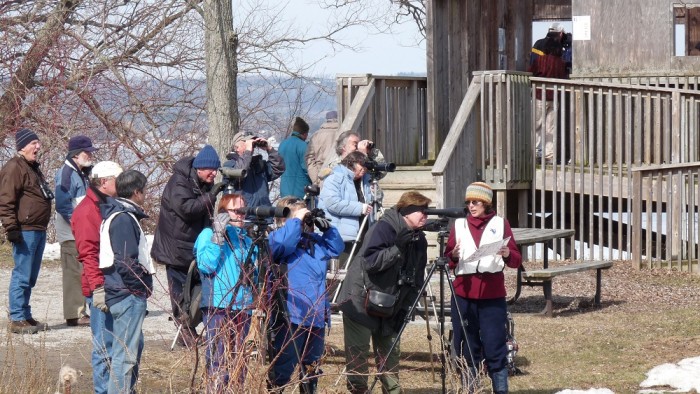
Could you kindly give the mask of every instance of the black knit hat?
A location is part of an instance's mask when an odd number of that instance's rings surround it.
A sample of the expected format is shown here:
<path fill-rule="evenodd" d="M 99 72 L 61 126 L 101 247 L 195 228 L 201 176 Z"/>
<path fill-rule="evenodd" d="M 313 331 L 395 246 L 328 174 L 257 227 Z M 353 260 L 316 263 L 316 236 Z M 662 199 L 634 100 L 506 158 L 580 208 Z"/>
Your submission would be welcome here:
<path fill-rule="evenodd" d="M 36 133 L 29 129 L 24 128 L 17 131 L 15 136 L 16 140 L 16 145 L 17 151 L 21 150 L 27 145 L 31 142 L 39 139 Z"/>
<path fill-rule="evenodd" d="M 304 134 L 309 132 L 309 125 L 300 117 L 296 117 L 293 127 L 293 131 L 299 132 L 300 134 Z"/>

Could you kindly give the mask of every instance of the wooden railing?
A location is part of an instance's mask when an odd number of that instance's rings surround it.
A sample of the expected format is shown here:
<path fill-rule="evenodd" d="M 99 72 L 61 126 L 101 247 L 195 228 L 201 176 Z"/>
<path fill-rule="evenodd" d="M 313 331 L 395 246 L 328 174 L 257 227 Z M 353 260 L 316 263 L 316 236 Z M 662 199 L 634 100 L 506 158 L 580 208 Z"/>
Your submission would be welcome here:
<path fill-rule="evenodd" d="M 556 123 L 554 159 L 550 165 L 543 158 L 533 164 L 535 170 L 530 202 L 530 226 L 576 228 L 579 245 L 579 258 L 601 259 L 630 258 L 632 230 L 630 222 L 632 192 L 632 168 L 647 165 L 663 165 L 694 162 L 700 160 L 700 91 L 632 85 L 533 78 L 533 109 L 533 140 L 536 136 L 534 113 L 542 101 L 534 100 L 537 90 L 554 92 L 553 104 Z M 567 254 L 574 254 L 572 244 Z"/>
<path fill-rule="evenodd" d="M 700 91 L 673 88 L 538 78 L 511 72 L 483 72 L 475 74 L 433 168 L 439 202 L 444 206 L 454 206 L 462 202 L 464 187 L 471 181 L 484 179 L 500 191 L 519 188 L 529 181 L 527 198 L 518 195 L 518 225 L 537 228 L 575 228 L 577 242 L 554 244 L 555 253 L 580 259 L 629 259 L 637 255 L 639 244 L 633 244 L 632 238 L 639 233 L 632 225 L 632 204 L 637 202 L 632 177 L 633 169 L 645 166 L 672 167 L 700 161 Z M 554 156 L 552 160 L 536 159 L 534 154 L 537 137 L 535 127 L 536 106 L 544 103 L 536 99 L 538 92 L 553 91 L 553 117 L 555 121 Z M 689 243 L 690 238 L 674 238 L 654 227 L 646 227 L 644 233 L 646 238 L 667 240 L 654 245 L 653 258 L 692 259 L 696 244 Z M 667 205 L 658 192 L 648 195 L 655 214 L 663 216 L 677 205 Z M 470 155 L 465 147 L 478 143 L 477 155 Z M 686 178 L 685 189 L 699 180 Z M 682 233 L 695 235 L 697 231 L 686 228 Z M 683 220 L 694 224 L 695 217 L 688 216 Z M 499 193 L 499 199 L 506 197 L 506 193 Z M 656 248 L 665 248 L 662 254 Z"/>
<path fill-rule="evenodd" d="M 339 133 L 348 130 L 356 131 L 364 138 L 372 140 L 388 160 L 399 165 L 413 165 L 428 160 L 428 144 L 432 143 L 427 136 L 426 107 L 426 89 L 427 79 L 423 77 L 395 77 L 366 75 L 341 75 L 336 78 L 340 127 Z"/>
<path fill-rule="evenodd" d="M 529 74 L 503 71 L 476 72 L 452 124 L 434 165 L 432 171 L 438 190 L 439 204 L 445 207 L 463 204 L 465 186 L 477 179 L 482 180 L 492 185 L 497 190 L 529 188 L 532 180 L 532 166 L 533 150 L 530 132 L 530 89 Z"/>
<path fill-rule="evenodd" d="M 643 166 L 631 169 L 633 179 L 632 226 L 632 260 L 639 267 L 663 267 L 689 272 L 699 272 L 698 208 L 700 204 L 699 174 L 700 162 L 683 164 Z"/>

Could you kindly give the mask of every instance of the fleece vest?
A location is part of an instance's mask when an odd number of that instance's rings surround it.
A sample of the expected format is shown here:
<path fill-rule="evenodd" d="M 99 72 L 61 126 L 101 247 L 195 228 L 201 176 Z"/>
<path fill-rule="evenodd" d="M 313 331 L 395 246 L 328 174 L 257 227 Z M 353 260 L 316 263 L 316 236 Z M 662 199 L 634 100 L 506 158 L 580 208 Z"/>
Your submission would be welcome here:
<path fill-rule="evenodd" d="M 502 272 L 505 265 L 502 256 L 496 255 L 484 257 L 478 261 L 466 262 L 465 260 L 477 250 L 477 246 L 468 227 L 467 219 L 457 219 L 455 222 L 455 234 L 456 238 L 460 244 L 460 260 L 455 271 L 455 275 L 464 275 L 478 273 L 491 273 Z M 496 242 L 503 239 L 504 229 L 504 221 L 502 217 L 494 216 L 485 227 L 480 240 L 480 245 Z"/>
<path fill-rule="evenodd" d="M 134 221 L 138 227 L 140 236 L 139 243 L 139 248 L 138 259 L 140 264 L 152 275 L 156 273 L 150 256 L 146 237 L 137 219 L 133 214 L 126 212 L 117 212 L 112 214 L 102 222 L 100 230 L 100 245 L 111 245 L 111 238 L 109 233 L 109 229 L 112 221 L 117 215 L 124 213 L 128 214 Z M 102 269 L 113 266 L 114 262 L 114 254 L 111 247 L 100 247 L 99 264 L 99 268 Z"/>

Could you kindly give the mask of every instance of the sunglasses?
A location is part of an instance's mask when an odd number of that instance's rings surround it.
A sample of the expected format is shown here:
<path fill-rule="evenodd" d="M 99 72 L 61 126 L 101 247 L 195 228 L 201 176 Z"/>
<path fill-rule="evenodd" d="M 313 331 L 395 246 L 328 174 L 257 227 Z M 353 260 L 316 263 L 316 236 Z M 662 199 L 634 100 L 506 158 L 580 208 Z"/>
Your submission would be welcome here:
<path fill-rule="evenodd" d="M 465 202 L 465 206 L 473 205 L 475 206 L 479 206 L 483 205 L 483 202 L 478 200 L 466 200 Z"/>

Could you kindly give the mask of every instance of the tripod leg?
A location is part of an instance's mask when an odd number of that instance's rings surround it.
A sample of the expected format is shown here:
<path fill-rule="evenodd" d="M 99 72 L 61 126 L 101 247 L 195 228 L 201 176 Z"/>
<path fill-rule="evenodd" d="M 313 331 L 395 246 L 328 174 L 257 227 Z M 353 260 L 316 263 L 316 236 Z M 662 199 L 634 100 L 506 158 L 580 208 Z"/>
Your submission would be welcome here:
<path fill-rule="evenodd" d="M 356 248 L 364 228 L 368 220 L 368 216 L 365 216 L 360 226 L 358 233 L 354 242 L 353 247 L 346 263 L 345 268 L 346 272 L 348 271 L 356 250 Z M 342 279 L 338 284 L 333 297 L 330 304 L 334 304 L 337 302 L 337 298 L 344 282 Z"/>
<path fill-rule="evenodd" d="M 434 360 L 432 356 L 433 352 L 432 341 L 432 336 L 430 327 L 428 307 L 427 297 L 427 293 L 423 293 L 424 305 L 424 318 L 426 323 L 427 335 L 429 349 L 430 361 L 431 373 L 432 381 L 435 382 L 435 375 Z"/>
<path fill-rule="evenodd" d="M 183 325 L 179 323 L 178 328 L 178 329 L 174 338 L 171 344 L 170 351 L 173 351 L 178 338 L 181 334 L 182 329 Z"/>

